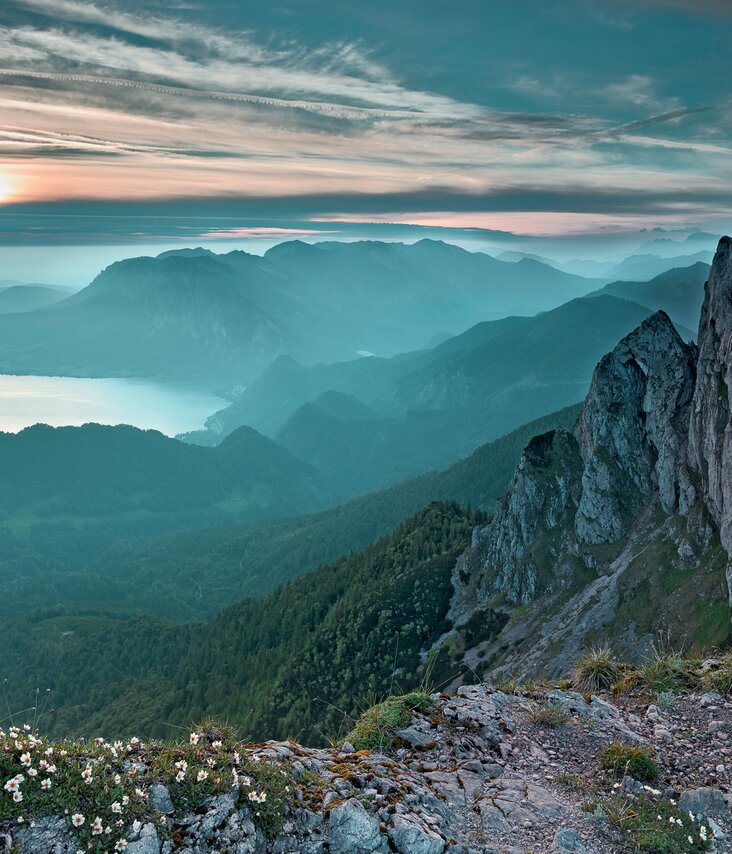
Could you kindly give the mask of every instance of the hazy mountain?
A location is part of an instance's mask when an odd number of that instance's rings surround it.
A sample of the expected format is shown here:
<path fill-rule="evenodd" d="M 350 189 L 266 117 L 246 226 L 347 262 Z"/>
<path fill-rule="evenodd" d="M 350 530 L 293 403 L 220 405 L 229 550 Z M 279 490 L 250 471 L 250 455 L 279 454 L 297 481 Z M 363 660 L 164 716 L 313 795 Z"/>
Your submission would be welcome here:
<path fill-rule="evenodd" d="M 187 439 L 211 444 L 240 424 L 249 424 L 267 435 L 274 436 L 296 409 L 326 391 L 339 391 L 356 396 L 368 404 L 378 407 L 381 414 L 394 415 L 398 411 L 386 402 L 393 384 L 397 379 L 434 360 L 439 360 L 453 352 L 471 348 L 505 332 L 517 329 L 529 318 L 511 316 L 495 321 L 486 321 L 472 327 L 458 336 L 452 336 L 430 349 L 404 353 L 388 359 L 381 357 L 364 357 L 347 361 L 306 367 L 288 357 L 280 357 L 239 395 L 229 407 L 214 414 L 207 422 L 211 433 L 188 434 Z"/>
<path fill-rule="evenodd" d="M 5 287 L 0 287 L 0 314 L 31 311 L 43 308 L 59 302 L 70 294 L 58 288 L 40 285 L 27 285 L 21 284 Z"/>
<path fill-rule="evenodd" d="M 684 253 L 706 250 L 713 253 L 721 236 L 699 231 L 692 233 L 680 240 L 665 238 L 657 238 L 644 242 L 636 251 L 641 254 L 650 253 L 664 257 L 674 257 Z"/>
<path fill-rule="evenodd" d="M 421 346 L 434 335 L 461 331 L 479 319 L 548 308 L 593 289 L 593 283 L 528 259 L 512 264 L 440 242 L 424 240 L 412 245 L 372 242 L 307 244 L 297 241 L 280 244 L 261 257 L 238 251 L 218 256 L 206 250 L 184 250 L 164 253 L 156 258 L 135 258 L 110 265 L 89 286 L 54 308 L 0 320 L 0 368 L 1 372 L 83 376 L 140 376 L 191 381 L 214 389 L 249 382 L 277 357 L 284 354 L 305 364 L 353 358 L 360 351 L 389 355 Z"/>
<path fill-rule="evenodd" d="M 567 272 L 577 275 L 604 280 L 606 277 L 606 272 L 612 265 L 619 263 L 613 260 L 577 259 L 567 261 L 555 264 L 557 267 Z"/>
<path fill-rule="evenodd" d="M 294 329 L 277 324 L 242 292 L 241 283 L 230 267 L 212 258 L 174 256 L 161 259 L 138 258 L 113 264 L 88 287 L 51 309 L 0 319 L 0 370 L 6 372 L 98 376 L 150 376 L 184 380 L 241 375 L 244 365 L 264 367 L 286 340 L 299 341 Z"/>
<path fill-rule="evenodd" d="M 480 323 L 429 351 L 420 351 L 390 359 L 369 358 L 307 369 L 291 360 L 279 360 L 230 407 L 210 419 L 210 428 L 225 432 L 244 421 L 273 436 L 286 447 L 320 469 L 340 498 L 383 486 L 449 464 L 485 442 L 559 406 L 571 405 L 585 394 L 598 357 L 649 314 L 649 308 L 607 295 L 595 298 L 576 300 L 532 318 L 513 317 Z"/>
<path fill-rule="evenodd" d="M 518 262 L 524 259 L 528 259 L 559 269 L 562 267 L 557 262 L 553 260 L 540 255 L 513 250 L 507 250 L 495 256 L 498 260 L 510 262 Z"/>
<path fill-rule="evenodd" d="M 692 254 L 667 257 L 651 254 L 639 254 L 630 256 L 620 263 L 610 267 L 604 274 L 607 278 L 620 279 L 634 281 L 645 281 L 653 278 L 672 268 L 682 268 L 701 263 L 708 267 L 712 260 L 714 252 L 709 249 Z"/>
<path fill-rule="evenodd" d="M 631 300 L 652 310 L 663 309 L 675 323 L 695 332 L 704 296 L 704 284 L 709 274 L 709 264 L 698 262 L 692 266 L 668 271 L 647 282 L 616 282 L 609 284 L 597 292 Z"/>

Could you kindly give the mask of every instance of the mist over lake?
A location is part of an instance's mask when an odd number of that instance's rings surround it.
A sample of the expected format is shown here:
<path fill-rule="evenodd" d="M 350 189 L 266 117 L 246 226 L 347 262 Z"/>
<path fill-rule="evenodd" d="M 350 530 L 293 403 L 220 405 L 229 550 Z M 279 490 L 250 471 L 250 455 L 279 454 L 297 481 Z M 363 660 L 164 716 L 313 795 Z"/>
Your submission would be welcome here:
<path fill-rule="evenodd" d="M 206 418 L 226 404 L 225 400 L 215 395 L 188 388 L 161 384 L 145 380 L 118 378 L 88 378 L 0 375 L 0 432 L 16 432 L 36 423 L 44 423 L 53 426 L 72 426 L 92 422 L 109 425 L 128 424 L 144 429 L 155 429 L 169 436 L 202 427 Z"/>

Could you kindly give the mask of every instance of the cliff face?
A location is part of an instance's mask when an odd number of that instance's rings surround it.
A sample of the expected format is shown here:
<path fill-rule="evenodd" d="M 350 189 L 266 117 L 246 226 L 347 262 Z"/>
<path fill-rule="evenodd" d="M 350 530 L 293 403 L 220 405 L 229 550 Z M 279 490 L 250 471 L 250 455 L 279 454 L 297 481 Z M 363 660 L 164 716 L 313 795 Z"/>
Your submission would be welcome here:
<path fill-rule="evenodd" d="M 573 433 L 558 432 L 535 438 L 527 447 L 510 486 L 487 526 L 474 532 L 471 548 L 459 559 L 454 575 L 453 616 L 458 624 L 484 604 L 525 605 L 543 596 L 567 596 L 594 577 L 621 575 L 653 540 L 656 552 L 667 543 L 673 567 L 685 571 L 703 562 L 718 535 L 728 555 L 732 554 L 732 429 L 730 425 L 732 357 L 732 239 L 722 239 L 708 281 L 699 332 L 699 348 L 683 342 L 666 313 L 658 312 L 646 320 L 599 362 Z M 622 583 L 613 587 L 613 600 L 603 612 L 605 622 L 616 613 Z"/>
<path fill-rule="evenodd" d="M 688 440 L 689 462 L 699 475 L 701 496 L 719 529 L 721 541 L 728 553 L 732 553 L 732 429 L 730 424 L 732 369 L 732 239 L 725 237 L 720 242 L 707 283 L 699 328 L 699 353 L 697 365 L 697 380 L 693 397 Z"/>
<path fill-rule="evenodd" d="M 614 543 L 628 532 L 636 513 L 657 493 L 664 512 L 672 513 L 687 505 L 688 478 L 685 471 L 686 428 L 694 380 L 694 348 L 682 341 L 667 315 L 659 311 L 620 342 L 614 350 L 602 359 L 595 371 L 588 396 L 574 431 L 583 461 L 582 493 L 575 522 L 576 535 L 585 543 Z"/>

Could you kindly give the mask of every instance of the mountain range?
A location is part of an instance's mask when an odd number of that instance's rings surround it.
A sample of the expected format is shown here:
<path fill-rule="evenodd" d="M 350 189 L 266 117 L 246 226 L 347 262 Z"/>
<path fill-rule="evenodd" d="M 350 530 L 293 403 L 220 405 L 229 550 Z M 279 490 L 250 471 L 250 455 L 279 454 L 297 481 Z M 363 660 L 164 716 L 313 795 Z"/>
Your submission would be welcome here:
<path fill-rule="evenodd" d="M 684 338 L 693 339 L 694 333 L 680 322 L 698 315 L 707 267 L 697 266 L 668 272 L 648 283 L 614 283 L 586 298 L 577 299 L 534 317 L 511 316 L 495 321 L 484 321 L 430 349 L 403 354 L 389 359 L 373 357 L 307 367 L 285 356 L 277 360 L 227 408 L 210 417 L 207 431 L 186 436 L 187 440 L 211 445 L 241 424 L 251 425 L 324 472 L 339 498 L 377 488 L 453 462 L 478 446 L 554 409 L 580 400 L 587 391 L 594 366 L 605 350 L 653 311 L 663 307 L 673 315 Z M 350 452 L 355 444 L 361 449 L 357 458 Z"/>
<path fill-rule="evenodd" d="M 0 372 L 77 376 L 132 376 L 193 383 L 209 389 L 228 389 L 249 383 L 279 356 L 288 356 L 306 364 L 354 358 L 360 352 L 388 355 L 422 346 L 436 335 L 459 333 L 480 319 L 547 309 L 595 289 L 596 283 L 529 260 L 514 265 L 437 241 L 423 240 L 411 245 L 375 242 L 305 244 L 299 240 L 278 244 L 260 257 L 237 251 L 219 256 L 205 249 L 170 251 L 154 258 L 140 257 L 114 263 L 97 276 L 90 286 L 49 308 L 0 319 Z"/>
<path fill-rule="evenodd" d="M 730 633 L 729 571 L 732 537 L 729 430 L 732 321 L 732 239 L 722 239 L 705 290 L 697 344 L 685 342 L 663 310 L 651 314 L 598 361 L 582 408 L 564 414 L 565 426 L 536 434 L 525 446 L 511 480 L 490 518 L 450 503 L 432 503 L 375 544 L 283 586 L 261 602 L 241 601 L 203 624 L 179 626 L 153 619 L 126 620 L 101 613 L 46 609 L 34 615 L 32 632 L 22 623 L 8 625 L 1 642 L 4 659 L 28 691 L 28 669 L 57 684 L 60 729 L 95 726 L 155 733 L 183 719 L 222 710 L 254 739 L 299 726 L 309 740 L 322 740 L 322 727 L 332 732 L 340 714 L 353 715 L 361 701 L 396 676 L 403 691 L 417 686 L 427 675 L 452 684 L 498 674 L 554 676 L 565 672 L 582 648 L 607 641 L 632 661 L 650 650 L 660 633 L 673 647 L 704 648 L 725 643 Z M 100 670 L 113 658 L 118 678 L 111 683 Z"/>

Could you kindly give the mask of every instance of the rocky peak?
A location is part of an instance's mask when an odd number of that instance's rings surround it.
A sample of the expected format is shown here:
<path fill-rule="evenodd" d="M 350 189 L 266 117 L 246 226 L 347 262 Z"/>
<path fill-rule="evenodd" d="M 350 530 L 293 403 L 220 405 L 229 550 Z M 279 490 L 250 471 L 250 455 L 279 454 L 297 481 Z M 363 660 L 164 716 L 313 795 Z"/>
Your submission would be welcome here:
<path fill-rule="evenodd" d="M 583 461 L 582 494 L 575 522 L 576 534 L 585 543 L 615 542 L 628 531 L 632 516 L 657 490 L 663 510 L 668 514 L 679 510 L 682 488 L 687 486 L 681 464 L 684 458 L 689 407 L 694 387 L 694 347 L 684 344 L 666 313 L 659 311 L 647 319 L 602 359 L 596 368 L 588 395 L 574 431 Z"/>
<path fill-rule="evenodd" d="M 471 547 L 458 561 L 454 575 L 453 617 L 458 624 L 473 611 L 502 597 L 508 604 L 527 604 L 541 595 L 568 591 L 590 571 L 618 575 L 650 536 L 671 538 L 680 560 L 699 561 L 684 537 L 700 542 L 705 550 L 713 544 L 705 513 L 716 523 L 723 547 L 732 555 L 732 429 L 730 425 L 732 370 L 732 240 L 723 237 L 711 268 L 699 331 L 699 349 L 683 341 L 664 311 L 650 316 L 599 362 L 573 434 L 560 431 L 533 439 L 525 451 L 508 490 L 487 527 L 475 531 Z M 672 536 L 660 530 L 672 519 L 682 520 Z M 622 565 L 615 563 L 627 543 L 632 545 Z M 648 525 L 652 517 L 657 530 L 640 532 L 640 524 Z"/>
<path fill-rule="evenodd" d="M 732 368 L 732 239 L 725 237 L 719 243 L 705 291 L 705 297 L 699 325 L 697 375 L 691 410 L 688 451 L 690 465 L 699 475 L 701 496 L 720 531 L 721 540 L 728 553 L 732 553 L 732 440 L 730 423 Z"/>

